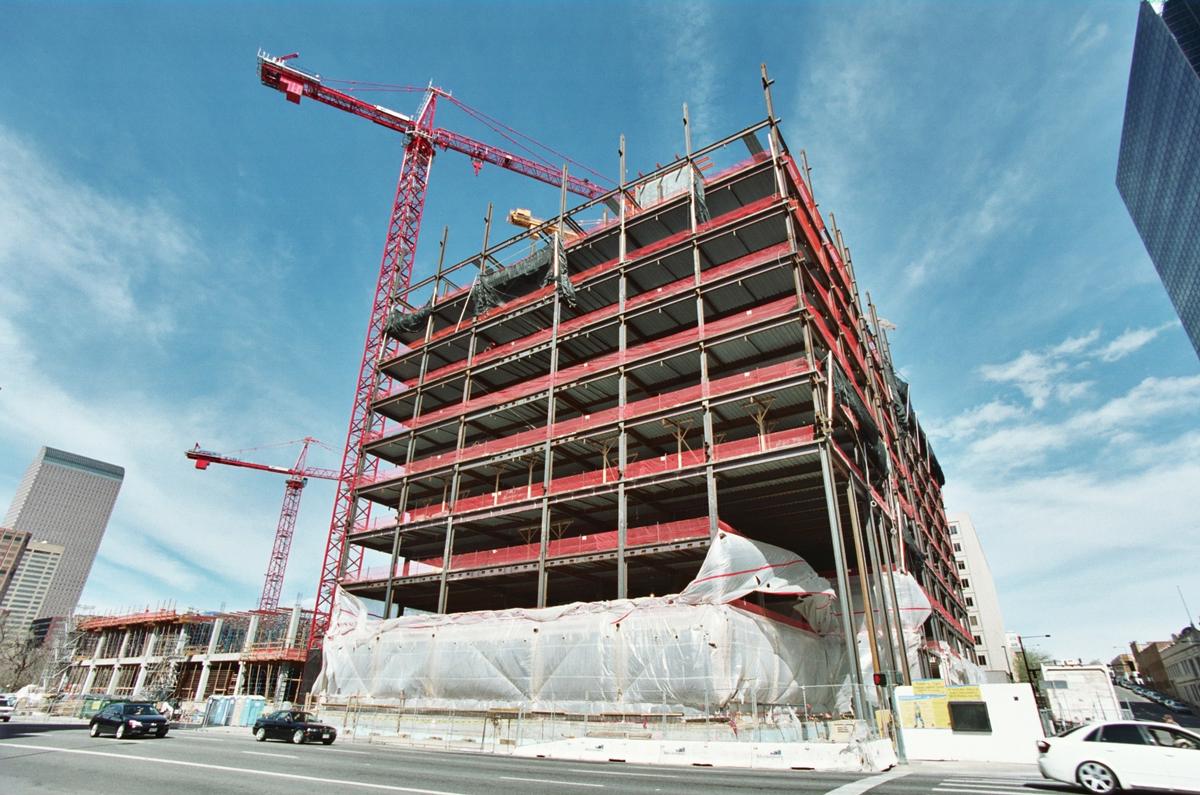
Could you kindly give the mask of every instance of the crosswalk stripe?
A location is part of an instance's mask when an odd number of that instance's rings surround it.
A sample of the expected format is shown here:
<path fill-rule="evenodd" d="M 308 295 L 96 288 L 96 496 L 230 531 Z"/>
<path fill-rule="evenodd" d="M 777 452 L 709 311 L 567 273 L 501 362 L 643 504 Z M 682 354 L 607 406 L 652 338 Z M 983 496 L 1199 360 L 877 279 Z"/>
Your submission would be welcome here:
<path fill-rule="evenodd" d="M 862 795 L 877 786 L 893 779 L 908 775 L 911 771 L 896 769 L 873 776 L 849 782 L 827 792 L 826 795 Z"/>

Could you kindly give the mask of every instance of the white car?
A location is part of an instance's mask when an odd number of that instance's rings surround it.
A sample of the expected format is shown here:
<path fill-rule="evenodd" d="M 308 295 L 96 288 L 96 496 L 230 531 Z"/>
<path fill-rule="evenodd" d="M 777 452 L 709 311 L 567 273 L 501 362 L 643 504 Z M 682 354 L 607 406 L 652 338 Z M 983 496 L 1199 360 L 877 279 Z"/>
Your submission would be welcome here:
<path fill-rule="evenodd" d="M 14 713 L 17 701 L 16 696 L 10 695 L 0 694 L 0 721 L 7 722 L 10 720 Z"/>
<path fill-rule="evenodd" d="M 1044 777 L 1081 786 L 1092 793 L 1107 793 L 1130 788 L 1151 788 L 1194 793 L 1200 793 L 1200 736 L 1173 724 L 1132 721 L 1121 721 L 1083 725 L 1037 743 L 1039 753 L 1038 766 Z"/>

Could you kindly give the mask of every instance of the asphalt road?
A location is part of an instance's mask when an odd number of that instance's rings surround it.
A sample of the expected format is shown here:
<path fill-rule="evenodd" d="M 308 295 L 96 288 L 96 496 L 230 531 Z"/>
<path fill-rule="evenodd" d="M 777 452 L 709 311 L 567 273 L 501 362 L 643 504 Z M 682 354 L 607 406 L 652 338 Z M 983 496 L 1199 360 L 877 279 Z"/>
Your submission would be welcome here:
<path fill-rule="evenodd" d="M 257 743 L 248 735 L 188 730 L 174 731 L 163 739 L 121 740 L 88 737 L 85 724 L 14 722 L 0 725 L 0 787 L 6 795 L 22 793 L 139 792 L 226 793 L 425 793 L 429 795 L 542 795 L 546 793 L 663 793 L 667 795 L 691 795 L 708 792 L 790 792 L 889 795 L 1016 795 L 1020 793 L 1071 791 L 1019 773 L 988 773 L 987 768 L 955 768 L 953 773 L 902 768 L 879 775 L 801 771 L 776 772 L 698 768 L 647 767 L 616 763 L 589 763 L 403 749 L 362 743 L 296 746 L 278 742 Z"/>
<path fill-rule="evenodd" d="M 1123 701 L 1123 706 L 1131 710 L 1135 719 L 1151 721 L 1162 721 L 1164 716 L 1169 714 L 1180 726 L 1193 729 L 1200 729 L 1200 716 L 1177 713 L 1164 706 L 1142 696 L 1130 690 L 1117 686 L 1116 691 L 1119 700 Z"/>

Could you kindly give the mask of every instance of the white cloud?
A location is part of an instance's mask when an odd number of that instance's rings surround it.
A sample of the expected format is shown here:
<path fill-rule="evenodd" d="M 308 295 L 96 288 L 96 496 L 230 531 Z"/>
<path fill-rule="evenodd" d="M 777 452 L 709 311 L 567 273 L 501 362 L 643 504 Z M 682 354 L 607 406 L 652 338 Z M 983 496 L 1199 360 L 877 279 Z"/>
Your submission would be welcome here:
<path fill-rule="evenodd" d="M 1146 327 L 1127 330 L 1107 344 L 1098 354 L 1103 361 L 1110 362 L 1118 360 L 1140 349 L 1153 340 L 1162 332 L 1178 325 L 1174 320 L 1155 327 Z"/>
<path fill-rule="evenodd" d="M 1013 359 L 1006 362 L 981 366 L 979 372 L 987 381 L 1014 386 L 1029 399 L 1034 409 L 1044 409 L 1052 398 L 1064 403 L 1076 401 L 1090 393 L 1095 385 L 1094 380 L 1080 380 L 1074 374 L 1087 367 L 1090 360 L 1097 359 L 1104 362 L 1115 361 L 1143 347 L 1163 331 L 1176 325 L 1173 321 L 1156 327 L 1128 330 L 1097 349 L 1101 333 L 1097 328 L 1085 334 L 1069 337 L 1061 342 L 1038 350 L 1026 350 Z"/>
<path fill-rule="evenodd" d="M 188 225 L 173 217 L 165 206 L 165 198 L 150 196 L 136 203 L 106 195 L 65 176 L 36 149 L 0 125 L 0 215 L 4 220 L 4 234 L 0 236 L 0 274 L 6 286 L 3 300 L 10 311 L 42 306 L 45 301 L 70 298 L 78 313 L 94 313 L 103 323 L 136 326 L 141 333 L 160 334 L 172 327 L 171 316 L 163 307 L 135 299 L 135 293 L 152 294 L 185 273 L 185 263 L 196 264 L 202 257 Z"/>
<path fill-rule="evenodd" d="M 1068 363 L 1064 361 L 1052 350 L 1039 352 L 1026 350 L 1010 361 L 998 364 L 984 365 L 980 368 L 980 374 L 988 381 L 1013 385 L 1028 398 L 1035 409 L 1042 409 L 1053 396 L 1061 397 L 1074 391 L 1074 382 L 1062 378 L 1070 370 Z"/>
<path fill-rule="evenodd" d="M 1008 629 L 1053 634 L 1049 646 L 1062 656 L 1108 659 L 1118 653 L 1110 648 L 1133 639 L 1164 639 L 1182 623 L 1171 600 L 1175 584 L 1194 578 L 1191 566 L 1196 557 L 1195 537 L 1200 530 L 1193 504 L 1194 485 L 1200 481 L 1200 434 L 1193 433 L 1160 449 L 1148 444 L 1121 453 L 1136 456 L 1137 463 L 1113 474 L 1092 471 L 1086 461 L 1058 473 L 1039 473 L 1017 478 L 997 478 L 990 474 L 952 475 L 946 489 L 947 508 L 969 512 L 985 543 Z"/>
<path fill-rule="evenodd" d="M 1093 329 L 1092 331 L 1082 335 L 1068 338 L 1061 343 L 1052 347 L 1049 352 L 1056 355 L 1065 355 L 1078 354 L 1091 347 L 1100 337 L 1100 329 Z"/>
<path fill-rule="evenodd" d="M 664 43 L 666 59 L 665 75 L 680 82 L 678 92 L 688 104 L 693 145 L 698 146 L 716 139 L 720 131 L 714 128 L 714 122 L 721 110 L 717 102 L 717 92 L 720 64 L 716 57 L 719 33 L 711 4 L 696 0 L 672 5 L 664 9 L 663 27 L 672 33 Z"/>
<path fill-rule="evenodd" d="M 245 296 L 261 289 L 261 272 L 239 267 L 233 256 L 214 266 L 208 259 L 213 248 L 181 214 L 171 212 L 171 195 L 128 202 L 64 173 L 53 160 L 0 126 L 0 284 L 0 443 L 13 454 L 4 466 L 15 478 L 24 467 L 15 455 L 31 459 L 40 445 L 57 446 L 124 466 L 127 473 L 96 566 L 122 576 L 90 578 L 83 601 L 102 609 L 175 600 L 208 608 L 225 601 L 246 607 L 259 588 L 271 545 L 282 489 L 269 479 L 196 472 L 182 455 L 199 438 L 215 448 L 243 446 L 249 440 L 293 438 L 325 429 L 302 397 L 264 368 L 256 325 L 272 322 L 269 312 L 243 312 Z M 311 484 L 297 534 L 287 588 L 314 589 L 327 511 L 327 484 Z M 194 360 L 202 351 L 194 339 L 182 339 L 175 316 L 183 307 L 202 314 L 209 329 L 227 324 L 244 332 L 230 341 L 232 351 L 216 348 L 217 365 Z M 156 354 L 185 374 L 176 356 L 198 367 L 214 367 L 213 383 L 193 394 L 173 388 L 152 363 Z"/>
<path fill-rule="evenodd" d="M 930 429 L 933 436 L 956 440 L 974 437 L 982 429 L 1025 416 L 1025 411 L 1019 407 L 1001 400 L 994 400 L 967 410 L 945 423 L 931 425 Z"/>
<path fill-rule="evenodd" d="M 1077 411 L 1060 422 L 1028 421 L 1013 422 L 967 443 L 964 469 L 975 471 L 1003 472 L 1042 464 L 1049 453 L 1096 444 L 1117 444 L 1137 438 L 1133 432 L 1161 419 L 1200 411 L 1200 376 L 1147 378 L 1123 395 L 1111 399 L 1096 408 Z M 977 410 L 972 409 L 956 418 L 952 423 L 964 418 L 963 427 L 967 426 Z"/>
<path fill-rule="evenodd" d="M 1067 46 L 1074 48 L 1076 54 L 1080 54 L 1092 48 L 1104 40 L 1109 30 L 1107 23 L 1102 22 L 1093 24 L 1090 18 L 1086 16 L 1080 19 L 1068 37 Z"/>
<path fill-rule="evenodd" d="M 1030 181 L 1023 169 L 1009 168 L 999 173 L 981 178 L 973 189 L 965 192 L 952 208 L 947 208 L 952 214 L 942 216 L 928 235 L 929 240 L 936 241 L 924 249 L 909 266 L 906 286 L 912 288 L 924 282 L 927 276 L 963 262 L 985 248 L 1005 230 L 1022 218 L 1020 210 L 1031 201 Z"/>
<path fill-rule="evenodd" d="M 1124 395 L 1110 400 L 1098 408 L 1076 414 L 1067 423 L 1076 433 L 1103 432 L 1137 426 L 1163 416 L 1200 410 L 1200 375 L 1181 377 L 1148 377 Z"/>

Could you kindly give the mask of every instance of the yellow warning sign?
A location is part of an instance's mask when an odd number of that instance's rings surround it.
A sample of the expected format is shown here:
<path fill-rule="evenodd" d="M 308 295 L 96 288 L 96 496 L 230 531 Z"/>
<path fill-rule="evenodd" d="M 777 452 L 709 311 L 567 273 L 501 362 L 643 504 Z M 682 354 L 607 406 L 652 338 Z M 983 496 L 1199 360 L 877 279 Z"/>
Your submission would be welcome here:
<path fill-rule="evenodd" d="M 914 680 L 912 695 L 897 695 L 901 726 L 907 728 L 929 728 L 946 729 L 950 728 L 948 687 L 941 679 Z"/>

